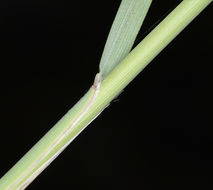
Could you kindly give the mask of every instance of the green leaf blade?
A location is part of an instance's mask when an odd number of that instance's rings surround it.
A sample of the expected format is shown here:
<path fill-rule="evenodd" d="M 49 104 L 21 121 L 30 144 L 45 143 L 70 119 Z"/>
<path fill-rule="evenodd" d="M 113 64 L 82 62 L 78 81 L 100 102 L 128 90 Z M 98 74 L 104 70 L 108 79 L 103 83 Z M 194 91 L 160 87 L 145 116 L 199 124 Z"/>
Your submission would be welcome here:
<path fill-rule="evenodd" d="M 113 23 L 104 48 L 99 67 L 101 76 L 102 76 L 103 80 L 116 66 L 118 64 L 128 55 L 133 45 L 137 35 L 142 25 L 149 8 L 151 4 L 152 0 L 122 0 L 122 1 L 119 8 Z"/>

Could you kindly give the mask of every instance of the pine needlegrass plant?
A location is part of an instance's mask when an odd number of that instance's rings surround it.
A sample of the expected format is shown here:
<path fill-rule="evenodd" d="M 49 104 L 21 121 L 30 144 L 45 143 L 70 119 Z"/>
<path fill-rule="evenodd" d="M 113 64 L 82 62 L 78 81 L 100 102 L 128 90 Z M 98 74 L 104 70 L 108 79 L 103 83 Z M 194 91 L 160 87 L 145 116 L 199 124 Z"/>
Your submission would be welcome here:
<path fill-rule="evenodd" d="M 99 67 L 99 73 L 95 76 L 94 83 L 88 91 L 66 114 L 40 141 L 33 146 L 31 150 L 6 173 L 0 180 L 0 190 L 21 190 L 26 188 L 79 134 L 84 129 L 100 114 L 121 91 L 157 56 L 203 9 L 205 9 L 213 0 L 184 0 L 157 26 L 147 35 L 145 39 L 141 42 L 130 52 L 138 32 L 140 29 L 151 4 L 151 0 L 122 0 L 118 11 L 112 26 L 103 52 Z"/>

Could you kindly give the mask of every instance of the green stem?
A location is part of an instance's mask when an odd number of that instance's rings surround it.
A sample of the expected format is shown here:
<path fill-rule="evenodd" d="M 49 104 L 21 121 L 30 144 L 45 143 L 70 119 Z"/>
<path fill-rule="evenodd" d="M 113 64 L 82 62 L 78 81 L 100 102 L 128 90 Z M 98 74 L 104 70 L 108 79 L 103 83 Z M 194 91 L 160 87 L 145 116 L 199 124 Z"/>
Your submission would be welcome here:
<path fill-rule="evenodd" d="M 149 63 L 183 30 L 202 10 L 212 2 L 212 0 L 183 0 L 178 7 L 167 16 L 143 41 L 112 71 L 102 82 L 99 89 L 95 83 L 80 101 L 48 132 L 18 163 L 1 178 L 0 183 L 0 190 L 6 190 L 23 189 L 49 165 L 60 152 L 90 123 L 113 99 L 113 98 L 131 82 L 137 74 L 141 72 L 145 66 Z"/>

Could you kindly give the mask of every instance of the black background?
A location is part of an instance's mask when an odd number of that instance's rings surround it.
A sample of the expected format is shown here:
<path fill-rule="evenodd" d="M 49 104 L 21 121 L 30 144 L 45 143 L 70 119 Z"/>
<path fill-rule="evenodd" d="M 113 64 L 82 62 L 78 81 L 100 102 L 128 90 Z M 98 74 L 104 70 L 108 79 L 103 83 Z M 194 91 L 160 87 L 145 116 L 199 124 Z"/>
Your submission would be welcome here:
<path fill-rule="evenodd" d="M 212 35 L 213 31 L 212 24 L 213 13 L 211 7 L 208 7 L 164 50 L 152 62 L 96 120 L 31 184 L 28 190 L 47 189 L 116 189 L 120 188 L 135 189 L 191 189 L 197 187 L 206 188 L 212 186 L 213 156 L 212 152 L 213 138 L 211 118 L 212 114 L 212 85 L 213 81 L 211 67 Z M 1 89 L 0 106 L 1 136 L 0 177 L 10 168 L 67 112 L 92 84 L 94 76 L 98 71 L 98 65 L 105 41 L 120 1 L 111 0 L 91 1 L 75 1 L 59 0 L 55 1 L 39 0 L 6 0 L 0 2 L 0 50 L 1 70 L 0 79 Z M 135 44 L 140 42 L 155 24 L 180 2 L 180 0 L 154 1 L 142 29 L 139 34 Z"/>

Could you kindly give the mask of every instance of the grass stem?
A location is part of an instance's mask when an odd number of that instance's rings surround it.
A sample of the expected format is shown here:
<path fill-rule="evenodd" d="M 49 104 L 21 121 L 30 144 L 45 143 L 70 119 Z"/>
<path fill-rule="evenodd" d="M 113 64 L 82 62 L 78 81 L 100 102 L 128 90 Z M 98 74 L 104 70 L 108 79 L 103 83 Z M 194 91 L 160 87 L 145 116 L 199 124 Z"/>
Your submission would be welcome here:
<path fill-rule="evenodd" d="M 133 49 L 130 53 L 101 83 L 101 84 L 98 88 L 98 94 L 94 98 L 97 88 L 93 86 L 90 89 L 85 95 L 47 134 L 10 170 L 0 179 L 0 190 L 19 190 L 23 189 L 32 182 L 34 178 L 38 176 L 66 147 L 99 113 L 112 101 L 114 97 L 128 85 L 143 69 L 147 65 L 185 28 L 202 10 L 212 2 L 212 0 L 184 0 L 147 36 L 134 50 Z"/>

